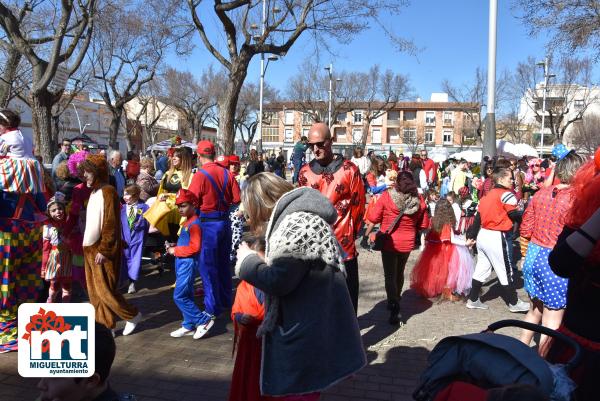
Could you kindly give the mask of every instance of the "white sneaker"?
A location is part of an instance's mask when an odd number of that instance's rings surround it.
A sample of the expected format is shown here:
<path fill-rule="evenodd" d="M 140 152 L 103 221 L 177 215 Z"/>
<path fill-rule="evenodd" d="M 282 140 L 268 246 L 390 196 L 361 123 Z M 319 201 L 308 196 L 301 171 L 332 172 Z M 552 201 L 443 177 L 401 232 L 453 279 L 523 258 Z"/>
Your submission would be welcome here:
<path fill-rule="evenodd" d="M 209 330 L 213 327 L 214 323 L 215 322 L 214 317 L 209 315 L 210 319 L 205 323 L 201 325 L 197 326 L 196 330 L 193 336 L 193 339 L 196 340 L 201 338 L 207 334 Z"/>
<path fill-rule="evenodd" d="M 141 320 L 142 316 L 141 312 L 137 312 L 139 313 L 130 321 L 127 321 L 122 334 L 124 336 L 126 336 L 132 333 L 135 329 L 137 325 Z"/>
<path fill-rule="evenodd" d="M 189 330 L 183 327 L 180 327 L 180 328 L 170 333 L 170 336 L 175 338 L 179 338 L 185 336 L 189 336 L 194 335 L 194 330 Z"/>
<path fill-rule="evenodd" d="M 129 285 L 127 293 L 130 294 L 136 293 L 136 291 L 135 282 L 132 281 Z"/>
<path fill-rule="evenodd" d="M 470 309 L 481 309 L 485 310 L 489 309 L 488 305 L 480 301 L 479 297 L 476 301 L 467 300 L 466 307 Z"/>
<path fill-rule="evenodd" d="M 514 305 L 509 304 L 508 307 L 510 312 L 514 313 L 527 312 L 528 312 L 530 308 L 530 304 L 519 299 L 518 299 L 516 304 Z"/>

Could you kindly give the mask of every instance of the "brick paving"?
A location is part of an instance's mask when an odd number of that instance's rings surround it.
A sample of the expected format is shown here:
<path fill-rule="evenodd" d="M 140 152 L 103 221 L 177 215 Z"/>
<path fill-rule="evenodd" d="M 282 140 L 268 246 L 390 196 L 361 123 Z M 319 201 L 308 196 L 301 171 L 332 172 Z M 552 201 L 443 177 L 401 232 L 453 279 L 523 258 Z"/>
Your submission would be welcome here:
<path fill-rule="evenodd" d="M 497 286 L 486 287 L 482 299 L 491 306 L 488 311 L 466 309 L 463 302 L 443 302 L 422 299 L 408 289 L 408 277 L 419 252 L 413 252 L 408 264 L 401 307 L 404 324 L 398 327 L 388 325 L 381 263 L 379 252 L 362 252 L 359 261 L 361 288 L 359 307 L 359 322 L 369 363 L 360 373 L 329 390 L 322 396 L 322 401 L 361 400 L 410 400 L 420 374 L 425 367 L 428 353 L 443 337 L 480 331 L 496 320 L 522 317 L 510 313 L 500 299 Z M 168 334 L 179 326 L 181 316 L 171 300 L 174 274 L 167 272 L 160 278 L 153 269 L 144 269 L 144 276 L 139 282 L 139 292 L 128 297 L 146 316 L 135 333 L 128 337 L 116 336 L 117 354 L 110 382 L 117 391 L 135 394 L 139 401 L 177 400 L 177 401 L 227 400 L 233 361 L 231 356 L 233 336 L 232 325 L 224 315 L 218 320 L 208 337 L 196 342 L 189 337 L 173 340 Z M 21 378 L 17 372 L 17 353 L 0 354 L 0 401 L 31 401 L 37 397 L 36 380 Z M 518 331 L 508 329 L 505 333 L 515 335 Z"/>

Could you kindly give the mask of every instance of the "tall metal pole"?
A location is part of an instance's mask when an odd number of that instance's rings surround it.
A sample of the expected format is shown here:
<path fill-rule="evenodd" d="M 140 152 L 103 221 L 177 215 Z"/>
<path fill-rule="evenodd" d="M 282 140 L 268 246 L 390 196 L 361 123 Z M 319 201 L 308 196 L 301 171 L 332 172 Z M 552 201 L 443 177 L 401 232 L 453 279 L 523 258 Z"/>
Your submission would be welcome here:
<path fill-rule="evenodd" d="M 260 69 L 259 107 L 258 134 L 258 154 L 262 153 L 262 132 L 263 110 L 263 93 L 264 89 L 265 61 L 265 57 L 264 52 L 261 52 Z M 262 19 L 261 36 L 264 36 L 266 29 L 266 0 L 262 0 Z"/>
<path fill-rule="evenodd" d="M 329 93 L 328 114 L 328 125 L 331 130 L 332 122 L 332 84 L 333 66 L 331 62 L 328 69 L 329 75 Z"/>
<path fill-rule="evenodd" d="M 496 153 L 496 135 L 495 112 L 496 61 L 496 45 L 497 23 L 497 0 L 489 0 L 489 30 L 488 53 L 488 87 L 487 106 L 486 125 L 482 156 L 487 156 L 491 158 L 495 157 Z"/>
<path fill-rule="evenodd" d="M 80 134 L 80 137 L 83 133 L 83 129 L 82 127 L 80 118 L 76 107 L 74 103 L 71 103 L 75 111 L 75 112 L 78 122 Z"/>
<path fill-rule="evenodd" d="M 540 152 L 540 156 L 543 157 L 544 138 L 545 122 L 546 104 L 546 100 L 548 80 L 549 75 L 548 72 L 548 58 L 546 57 L 543 64 L 544 72 L 544 83 L 543 94 L 542 111 L 541 126 L 540 135 L 541 139 Z"/>

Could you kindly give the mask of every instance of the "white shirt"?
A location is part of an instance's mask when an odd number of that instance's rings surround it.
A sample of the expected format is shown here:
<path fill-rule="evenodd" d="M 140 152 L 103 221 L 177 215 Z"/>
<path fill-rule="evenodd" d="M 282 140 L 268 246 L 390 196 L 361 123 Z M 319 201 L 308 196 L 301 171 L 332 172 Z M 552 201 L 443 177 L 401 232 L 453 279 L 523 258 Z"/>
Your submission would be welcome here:
<path fill-rule="evenodd" d="M 24 134 L 18 129 L 16 130 L 10 131 L 0 135 L 0 155 L 5 155 L 12 158 L 33 158 L 33 141 L 30 135 Z"/>
<path fill-rule="evenodd" d="M 365 175 L 369 170 L 371 165 L 371 162 L 369 158 L 365 156 L 363 156 L 359 158 L 352 157 L 351 162 L 355 164 L 359 169 L 361 175 Z"/>

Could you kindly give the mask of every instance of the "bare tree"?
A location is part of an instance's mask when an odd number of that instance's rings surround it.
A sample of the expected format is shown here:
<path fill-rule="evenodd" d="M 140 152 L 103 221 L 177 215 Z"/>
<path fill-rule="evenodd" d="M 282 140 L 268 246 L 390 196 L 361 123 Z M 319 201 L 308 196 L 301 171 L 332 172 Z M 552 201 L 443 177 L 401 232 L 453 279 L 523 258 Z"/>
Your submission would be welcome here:
<path fill-rule="evenodd" d="M 346 92 L 349 100 L 349 107 L 355 122 L 362 121 L 362 133 L 360 144 L 364 147 L 367 141 L 367 137 L 370 131 L 370 127 L 373 121 L 394 108 L 398 102 L 407 98 L 411 92 L 408 82 L 408 77 L 401 74 L 397 74 L 389 70 L 381 73 L 379 65 L 375 65 L 367 72 L 355 72 L 349 73 L 345 76 L 348 83 Z"/>
<path fill-rule="evenodd" d="M 266 19 L 264 29 L 259 30 L 262 20 L 262 3 L 257 1 L 239 0 L 225 2 L 214 0 L 211 8 L 204 5 L 209 1 L 195 0 L 187 0 L 194 24 L 204 45 L 226 70 L 228 77 L 227 86 L 219 105 L 219 131 L 223 141 L 226 154 L 233 152 L 235 133 L 235 113 L 240 93 L 247 74 L 248 67 L 252 58 L 258 54 L 273 54 L 284 57 L 305 31 L 313 33 L 316 39 L 315 43 L 326 44 L 328 37 L 347 43 L 354 35 L 368 27 L 371 22 L 378 22 L 378 17 L 381 13 L 394 14 L 400 11 L 406 5 L 406 1 L 390 0 L 309 0 L 305 1 L 265 0 Z M 404 50 L 412 50 L 410 42 L 400 40 L 400 47 Z M 207 29 L 207 25 L 216 20 L 219 25 L 217 29 Z M 225 43 L 219 42 L 223 36 Z"/>
<path fill-rule="evenodd" d="M 600 123 L 600 117 L 596 114 L 590 114 L 583 117 L 582 120 L 576 122 L 573 126 L 573 131 L 571 137 L 571 141 L 573 145 L 579 152 L 591 155 L 600 147 L 600 135 L 599 131 Z"/>
<path fill-rule="evenodd" d="M 516 6 L 522 19 L 529 28 L 529 33 L 534 36 L 540 33 L 551 34 L 548 43 L 548 50 L 560 48 L 568 53 L 585 48 L 590 48 L 596 55 L 600 55 L 600 1 L 596 0 L 516 0 Z"/>
<path fill-rule="evenodd" d="M 240 94 L 238 105 L 236 109 L 235 126 L 236 130 L 244 144 L 244 148 L 247 152 L 254 140 L 259 120 L 259 85 L 255 83 L 245 83 Z M 266 103 L 277 101 L 278 96 L 278 92 L 267 84 L 265 84 L 263 94 L 264 100 Z M 266 117 L 263 114 L 263 125 Z"/>
<path fill-rule="evenodd" d="M 524 115 L 519 113 L 518 109 L 513 109 L 513 110 L 503 115 L 498 119 L 497 128 L 498 138 L 506 140 L 513 143 L 523 143 L 533 145 L 533 138 L 531 126 L 525 124 L 525 119 Z"/>
<path fill-rule="evenodd" d="M 592 90 L 592 61 L 588 58 L 565 57 L 559 59 L 556 64 L 551 63 L 551 72 L 556 75 L 552 79 L 557 83 L 550 83 L 546 89 L 538 82 L 543 82 L 544 78 L 542 69 L 537 66 L 534 57 L 529 57 L 526 62 L 520 63 L 517 67 L 514 80 L 514 92 L 522 96 L 527 109 L 532 113 L 539 125 L 542 117 L 544 90 L 546 90 L 546 101 L 545 108 L 547 115 L 545 119 L 546 128 L 550 129 L 554 141 L 562 142 L 565 133 L 571 124 L 582 119 L 585 112 L 590 105 L 598 101 L 597 92 Z"/>
<path fill-rule="evenodd" d="M 323 72 L 324 68 L 308 60 L 299 66 L 297 74 L 290 79 L 286 90 L 287 96 L 290 101 L 294 103 L 294 109 L 309 115 L 313 122 L 327 122 L 325 116 L 328 116 L 329 86 L 329 75 Z M 348 110 L 348 81 L 345 72 L 336 73 L 332 81 L 332 123 L 335 122 L 337 117 L 340 112 Z"/>
<path fill-rule="evenodd" d="M 442 82 L 442 90 L 447 93 L 450 100 L 454 102 L 463 103 L 469 103 L 477 106 L 472 108 L 466 108 L 462 111 L 466 117 L 461 136 L 461 145 L 465 140 L 465 136 L 469 137 L 471 132 L 474 131 L 477 139 L 481 140 L 484 127 L 484 121 L 482 117 L 487 104 L 487 72 L 477 67 L 474 74 L 473 81 L 460 87 L 453 84 L 450 80 L 446 79 Z M 504 71 L 498 78 L 496 84 L 496 106 L 501 112 L 503 107 L 508 101 L 509 94 L 510 72 Z"/>
<path fill-rule="evenodd" d="M 212 68 L 212 66 L 203 71 L 200 82 L 189 72 L 182 72 L 172 68 L 168 68 L 164 75 L 168 100 L 172 106 L 178 110 L 185 118 L 190 135 L 193 140 L 199 141 L 204 124 L 214 111 L 217 103 L 217 90 L 216 75 Z"/>
<path fill-rule="evenodd" d="M 0 24 L 6 35 L 8 43 L 29 62 L 32 68 L 32 80 L 30 92 L 36 148 L 46 162 L 51 160 L 57 144 L 57 138 L 52 136 L 52 107 L 62 96 L 62 85 L 52 85 L 60 65 L 65 78 L 72 75 L 79 67 L 85 55 L 91 40 L 96 9 L 96 0 L 63 0 L 59 2 L 38 1 L 16 2 L 11 6 L 0 1 Z"/>
<path fill-rule="evenodd" d="M 145 85 L 152 81 L 156 74 L 166 51 L 172 48 L 179 52 L 187 52 L 189 49 L 187 41 L 189 29 L 181 28 L 176 22 L 178 0 L 152 0 L 144 2 L 131 0 L 117 0 L 106 5 L 101 11 L 97 31 L 92 46 L 92 55 L 95 66 L 94 76 L 98 82 L 98 91 L 112 115 L 110 126 L 109 147 L 117 149 L 117 138 L 126 104 L 137 96 Z"/>

